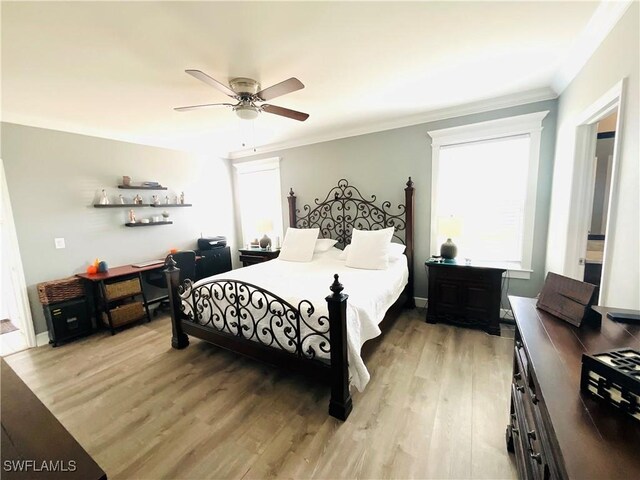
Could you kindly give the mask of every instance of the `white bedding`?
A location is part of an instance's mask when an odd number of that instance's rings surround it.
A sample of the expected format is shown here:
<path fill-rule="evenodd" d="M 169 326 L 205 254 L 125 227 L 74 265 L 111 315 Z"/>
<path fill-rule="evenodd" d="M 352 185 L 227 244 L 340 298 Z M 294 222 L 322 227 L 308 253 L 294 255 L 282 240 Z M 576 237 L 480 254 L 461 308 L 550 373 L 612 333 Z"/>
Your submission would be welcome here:
<path fill-rule="evenodd" d="M 331 293 L 329 287 L 333 281 L 333 275 L 337 273 L 346 293 L 349 297 L 347 304 L 347 333 L 350 382 L 361 392 L 371 378 L 360 355 L 362 345 L 368 340 L 380 335 L 379 324 L 390 306 L 397 300 L 408 281 L 408 272 L 406 256 L 391 262 L 386 270 L 363 270 L 346 267 L 345 261 L 338 258 L 340 250 L 333 248 L 326 252 L 314 254 L 311 262 L 290 262 L 277 259 L 228 272 L 201 280 L 195 284 L 194 288 L 216 278 L 232 279 L 257 285 L 281 297 L 296 308 L 301 300 L 309 300 L 316 309 L 312 319 L 328 315 L 327 304 L 325 297 Z M 190 297 L 185 296 L 182 301 L 187 310 L 191 310 Z M 329 354 L 316 349 L 319 358 L 328 360 Z"/>

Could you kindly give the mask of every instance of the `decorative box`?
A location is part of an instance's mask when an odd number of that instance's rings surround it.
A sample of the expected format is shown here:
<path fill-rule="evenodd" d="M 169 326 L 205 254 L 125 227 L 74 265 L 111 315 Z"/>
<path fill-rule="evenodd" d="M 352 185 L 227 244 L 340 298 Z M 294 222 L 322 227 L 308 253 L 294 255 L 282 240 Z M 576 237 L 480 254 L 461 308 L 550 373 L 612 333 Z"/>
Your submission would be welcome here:
<path fill-rule="evenodd" d="M 581 388 L 582 392 L 616 407 L 640 421 L 640 352 L 630 348 L 623 348 L 590 355 L 584 353 L 582 357 Z"/>

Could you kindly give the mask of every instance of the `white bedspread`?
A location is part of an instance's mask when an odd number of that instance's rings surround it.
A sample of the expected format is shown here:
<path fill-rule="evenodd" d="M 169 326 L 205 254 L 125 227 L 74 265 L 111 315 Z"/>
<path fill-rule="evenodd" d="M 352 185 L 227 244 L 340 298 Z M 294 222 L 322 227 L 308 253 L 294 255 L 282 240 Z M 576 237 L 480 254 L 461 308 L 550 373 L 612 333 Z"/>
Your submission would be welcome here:
<path fill-rule="evenodd" d="M 327 304 L 325 298 L 330 292 L 329 287 L 333 281 L 333 275 L 337 273 L 344 288 L 344 293 L 349 295 L 347 313 L 347 331 L 350 383 L 362 392 L 371 377 L 360 355 L 362 345 L 368 340 L 380 335 L 379 324 L 390 306 L 397 300 L 408 281 L 408 271 L 406 257 L 391 262 L 387 270 L 363 270 L 346 267 L 344 260 L 337 259 L 341 250 L 333 248 L 327 252 L 314 255 L 313 260 L 307 263 L 282 261 L 277 259 L 228 272 L 201 280 L 195 284 L 194 288 L 216 278 L 232 279 L 257 285 L 279 296 L 297 308 L 300 300 L 309 300 L 316 309 L 313 317 L 328 316 Z M 318 352 L 320 358 L 328 359 L 329 355 Z"/>

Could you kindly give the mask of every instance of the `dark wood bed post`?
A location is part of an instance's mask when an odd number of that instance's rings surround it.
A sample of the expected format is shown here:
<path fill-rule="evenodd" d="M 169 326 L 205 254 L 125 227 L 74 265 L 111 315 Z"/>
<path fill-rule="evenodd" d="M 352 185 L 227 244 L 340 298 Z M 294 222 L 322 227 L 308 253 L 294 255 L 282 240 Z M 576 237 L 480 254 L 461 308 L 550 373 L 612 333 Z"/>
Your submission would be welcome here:
<path fill-rule="evenodd" d="M 408 282 L 405 290 L 408 295 L 406 306 L 409 308 L 415 308 L 414 285 L 414 269 L 413 262 L 414 240 L 414 190 L 412 178 L 409 177 L 405 189 L 406 229 L 405 236 L 406 252 L 408 263 L 409 276 L 408 277 Z"/>
<path fill-rule="evenodd" d="M 335 273 L 333 284 L 329 287 L 333 294 L 326 297 L 328 306 L 330 329 L 329 333 L 331 370 L 331 395 L 329 407 L 329 415 L 344 421 L 349 415 L 353 406 L 349 388 L 349 376 L 348 372 L 346 310 L 348 295 L 342 294 L 343 286 L 338 281 L 339 276 Z"/>
<path fill-rule="evenodd" d="M 183 349 L 189 345 L 189 341 L 188 337 L 183 330 L 180 318 L 181 299 L 178 290 L 180 275 L 180 269 L 176 267 L 176 263 L 172 255 L 169 255 L 165 264 L 167 268 L 164 270 L 167 282 L 171 314 L 172 330 L 172 337 L 171 344 L 174 349 Z"/>
<path fill-rule="evenodd" d="M 289 210 L 289 226 L 292 228 L 296 228 L 296 197 L 291 187 L 288 198 Z"/>

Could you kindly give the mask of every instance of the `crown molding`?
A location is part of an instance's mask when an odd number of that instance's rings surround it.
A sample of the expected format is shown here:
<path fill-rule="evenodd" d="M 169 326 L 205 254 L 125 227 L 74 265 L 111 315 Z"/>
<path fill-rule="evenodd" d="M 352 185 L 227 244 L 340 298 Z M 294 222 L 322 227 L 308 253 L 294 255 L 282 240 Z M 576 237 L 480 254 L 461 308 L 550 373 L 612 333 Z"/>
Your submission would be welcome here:
<path fill-rule="evenodd" d="M 460 105 L 453 106 L 404 117 L 388 121 L 376 122 L 351 129 L 331 132 L 321 135 L 305 137 L 294 140 L 270 144 L 250 149 L 229 152 L 228 159 L 233 160 L 298 147 L 319 143 L 400 128 L 442 120 L 517 106 L 557 98 L 557 94 L 549 87 L 531 90 Z"/>
<path fill-rule="evenodd" d="M 560 67 L 552 79 L 552 88 L 559 96 L 578 74 L 629 8 L 634 0 L 620 0 L 618 1 L 604 1 L 597 7 L 589 21 L 574 43 L 560 63 Z"/>

